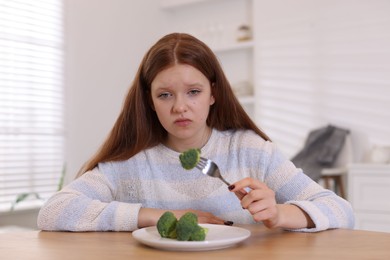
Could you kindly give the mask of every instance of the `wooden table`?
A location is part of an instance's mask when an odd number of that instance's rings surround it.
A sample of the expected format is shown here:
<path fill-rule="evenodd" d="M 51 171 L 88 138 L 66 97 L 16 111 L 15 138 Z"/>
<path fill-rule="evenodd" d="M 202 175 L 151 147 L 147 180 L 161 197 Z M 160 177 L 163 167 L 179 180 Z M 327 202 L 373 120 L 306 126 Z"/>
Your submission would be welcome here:
<path fill-rule="evenodd" d="M 276 230 L 269 230 L 261 225 L 240 226 L 249 229 L 252 233 L 249 239 L 231 248 L 210 251 L 194 252 L 185 252 L 163 251 L 142 245 L 134 240 L 130 232 L 90 232 L 82 233 L 33 231 L 8 233 L 0 234 L 0 259 L 4 260 L 9 259 L 15 260 L 26 259 L 54 260 L 65 259 L 91 259 L 95 260 L 102 259 L 195 259 L 199 260 L 218 259 L 262 259 L 266 260 L 275 259 L 328 259 L 390 259 L 390 233 L 386 233 L 351 230 L 332 230 L 316 233 L 299 233 Z"/>

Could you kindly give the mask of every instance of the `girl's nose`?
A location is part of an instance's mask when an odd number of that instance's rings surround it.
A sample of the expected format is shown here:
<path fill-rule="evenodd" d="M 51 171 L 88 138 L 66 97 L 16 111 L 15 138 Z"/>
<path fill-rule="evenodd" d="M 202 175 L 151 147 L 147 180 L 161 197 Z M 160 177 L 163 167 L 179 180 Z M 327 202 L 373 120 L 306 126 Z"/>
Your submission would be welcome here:
<path fill-rule="evenodd" d="M 177 97 L 175 100 L 174 104 L 173 105 L 173 111 L 177 113 L 182 113 L 187 111 L 187 107 L 186 103 L 184 99 L 180 97 Z"/>

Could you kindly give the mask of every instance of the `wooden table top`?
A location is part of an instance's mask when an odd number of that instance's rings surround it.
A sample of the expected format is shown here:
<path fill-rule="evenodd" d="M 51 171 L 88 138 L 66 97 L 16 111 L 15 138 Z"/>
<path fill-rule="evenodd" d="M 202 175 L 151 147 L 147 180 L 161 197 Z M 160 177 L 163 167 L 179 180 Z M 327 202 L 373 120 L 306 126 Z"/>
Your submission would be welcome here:
<path fill-rule="evenodd" d="M 76 259 L 155 259 L 159 258 L 166 259 L 220 259 L 224 258 L 235 259 L 329 259 L 390 259 L 390 233 L 337 229 L 314 233 L 301 233 L 278 230 L 270 230 L 261 225 L 241 225 L 251 231 L 251 236 L 246 240 L 232 247 L 218 250 L 195 252 L 187 252 L 165 251 L 142 245 L 133 238 L 131 232 L 86 232 L 82 233 L 31 231 L 0 234 L 0 259 L 4 260 L 35 259 L 45 260 Z"/>

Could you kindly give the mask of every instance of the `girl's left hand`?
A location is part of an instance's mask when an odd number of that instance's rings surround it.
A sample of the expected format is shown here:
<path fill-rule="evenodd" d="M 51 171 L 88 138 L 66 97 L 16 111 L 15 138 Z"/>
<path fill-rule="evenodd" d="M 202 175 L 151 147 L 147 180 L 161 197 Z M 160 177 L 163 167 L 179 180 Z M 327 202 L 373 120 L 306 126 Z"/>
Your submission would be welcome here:
<path fill-rule="evenodd" d="M 277 227 L 279 222 L 279 213 L 278 206 L 276 202 L 275 195 L 274 191 L 269 188 L 266 184 L 258 180 L 250 178 L 245 178 L 229 186 L 229 191 L 235 192 L 236 196 L 241 200 L 241 204 L 243 208 L 249 211 L 255 221 L 258 222 L 262 221 L 266 227 L 271 228 Z M 247 188 L 251 189 L 248 191 L 245 189 Z"/>

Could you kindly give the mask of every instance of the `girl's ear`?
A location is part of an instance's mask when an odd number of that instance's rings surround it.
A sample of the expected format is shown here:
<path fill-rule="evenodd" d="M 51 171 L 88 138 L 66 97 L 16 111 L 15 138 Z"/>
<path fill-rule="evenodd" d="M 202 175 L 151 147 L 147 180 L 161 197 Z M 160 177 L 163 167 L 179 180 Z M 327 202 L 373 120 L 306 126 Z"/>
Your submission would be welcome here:
<path fill-rule="evenodd" d="M 211 95 L 210 98 L 210 106 L 214 104 L 215 103 L 215 99 L 213 95 Z"/>
<path fill-rule="evenodd" d="M 211 91 L 210 102 L 210 106 L 214 104 L 215 102 L 214 93 L 213 95 L 214 91 L 213 92 L 215 84 L 214 81 L 211 85 Z"/>

